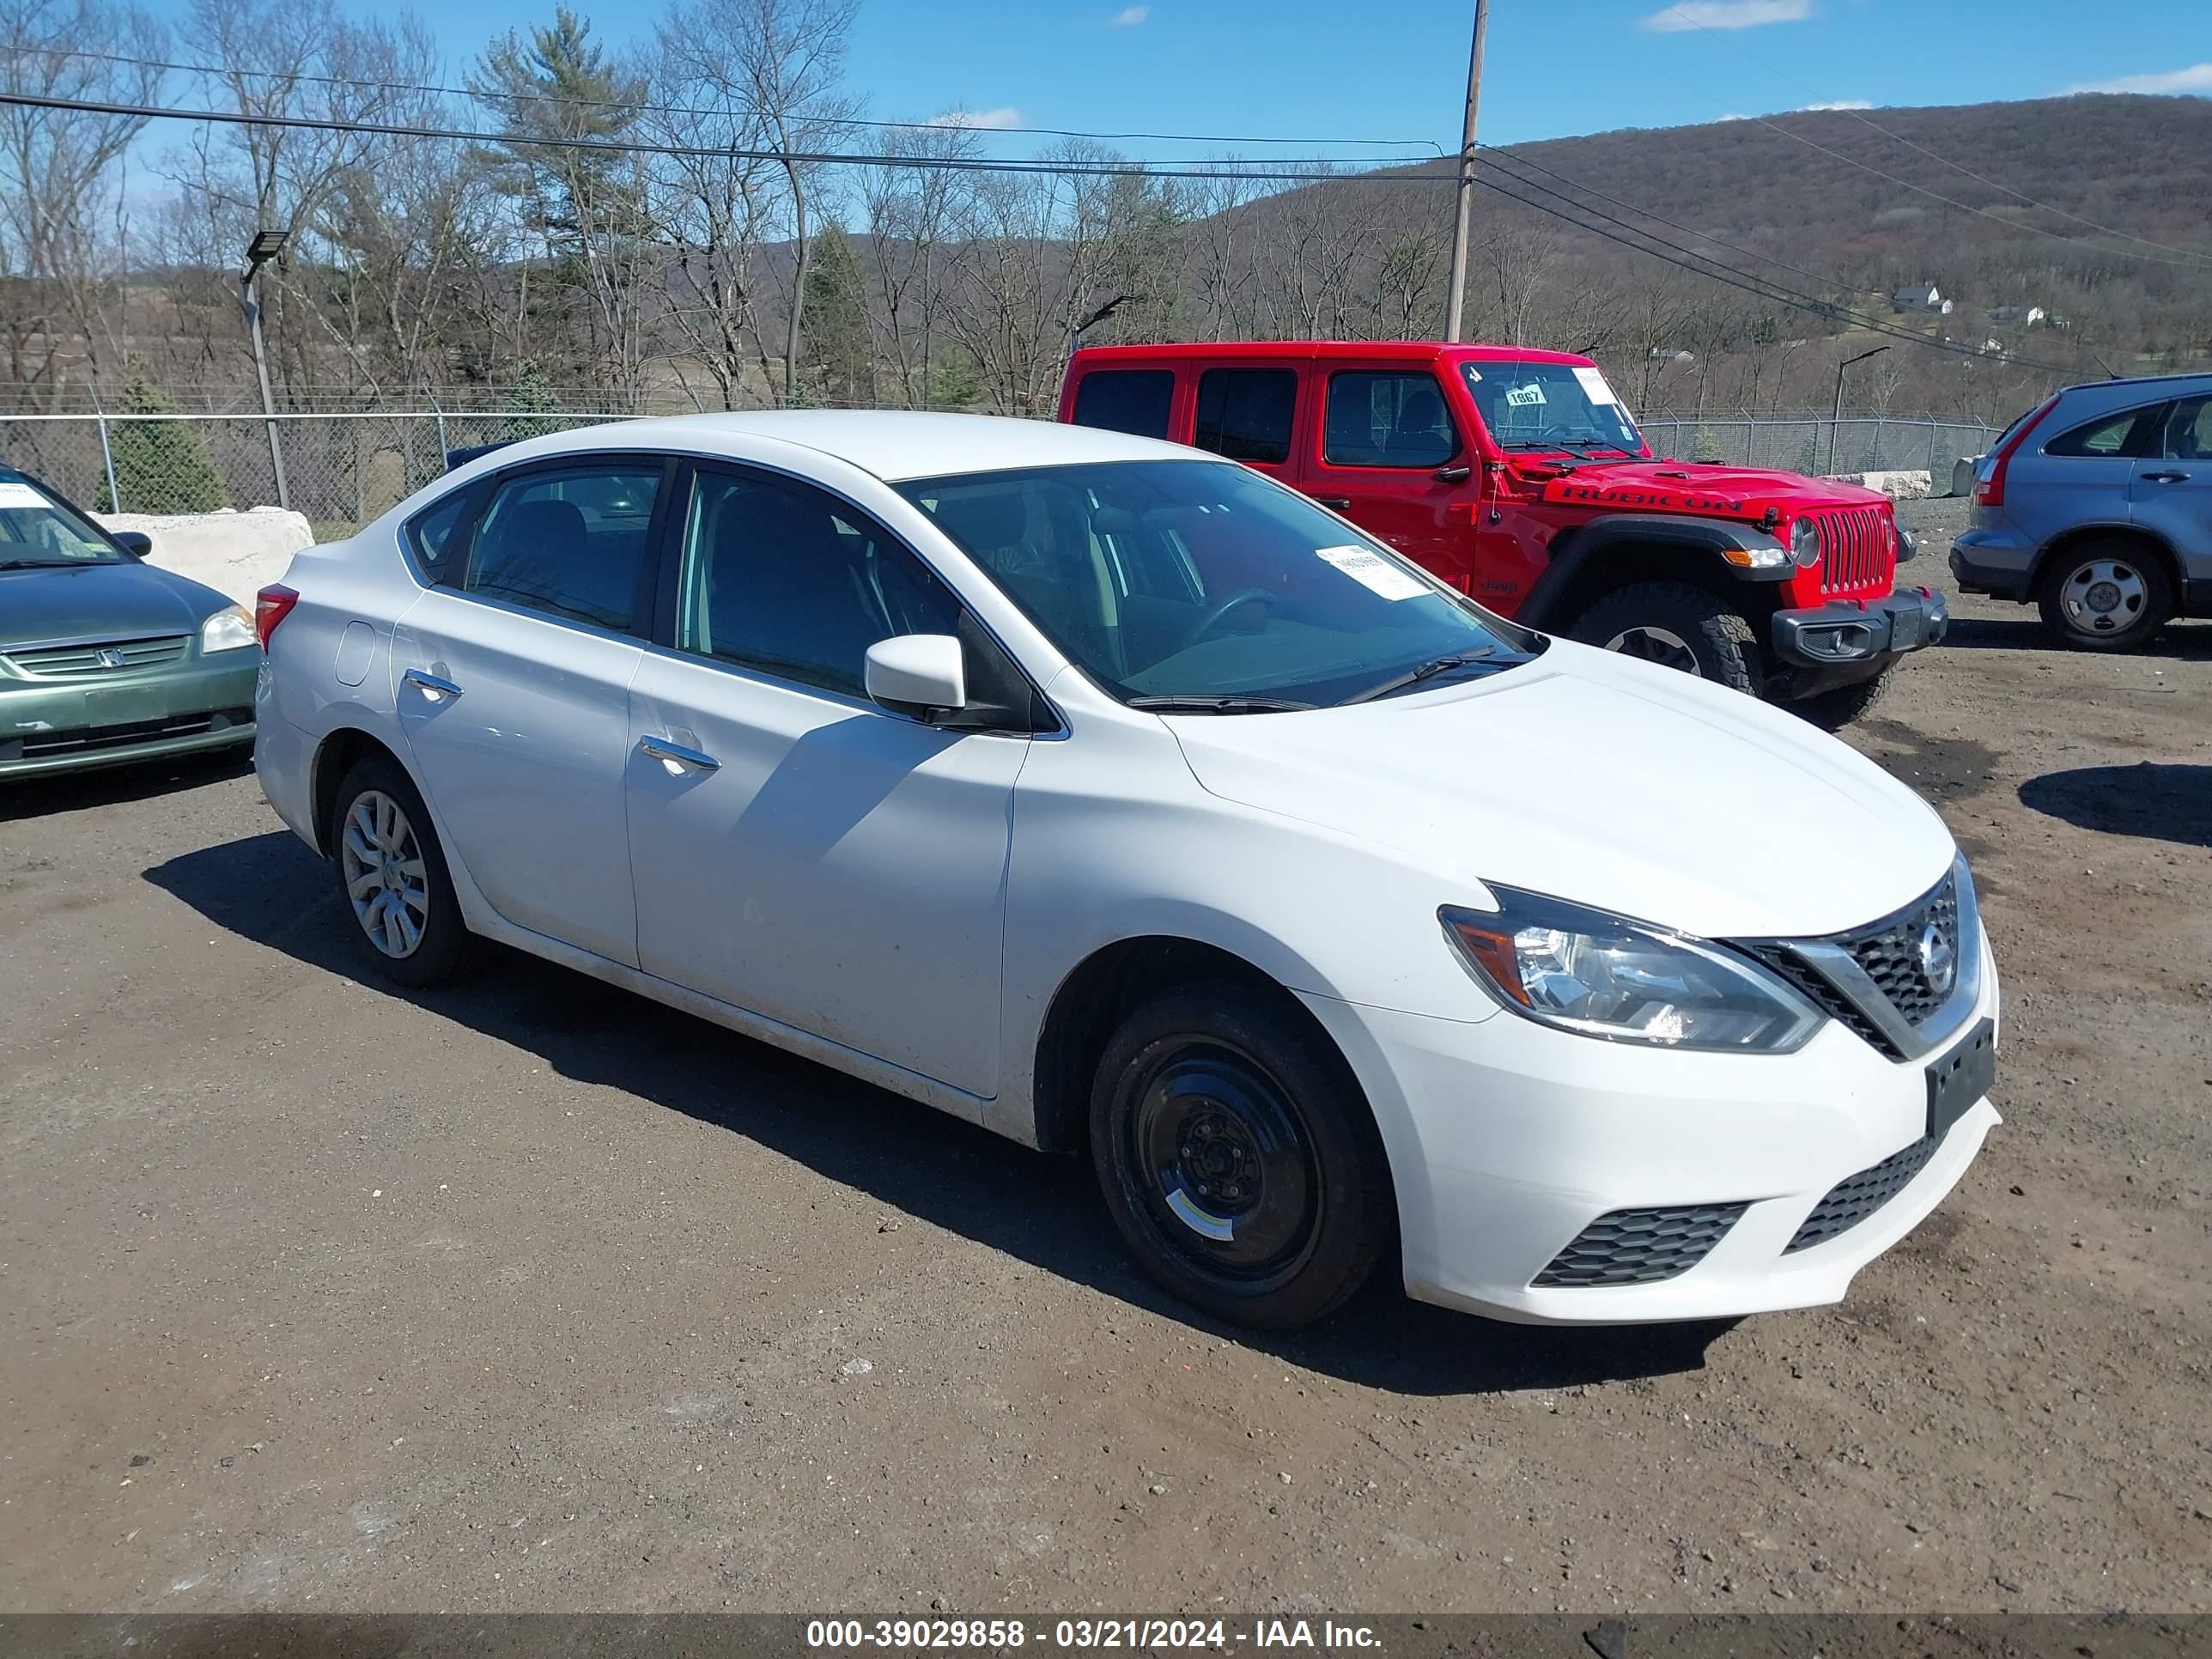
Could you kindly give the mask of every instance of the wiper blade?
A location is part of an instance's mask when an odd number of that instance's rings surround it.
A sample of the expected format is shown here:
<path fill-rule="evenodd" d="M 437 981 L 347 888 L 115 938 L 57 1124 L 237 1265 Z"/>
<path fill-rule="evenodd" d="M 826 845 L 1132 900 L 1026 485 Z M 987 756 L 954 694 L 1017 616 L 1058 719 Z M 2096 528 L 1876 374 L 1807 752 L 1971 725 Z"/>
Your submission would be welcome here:
<path fill-rule="evenodd" d="M 1486 646 L 1443 655 L 1346 698 L 1340 706 L 1347 706 L 1370 701 L 1419 684 L 1454 669 L 1489 662 L 1498 655 L 1496 647 Z"/>
<path fill-rule="evenodd" d="M 62 557 L 17 557 L 0 560 L 0 569 L 76 568 L 79 566 L 108 562 L 104 560 Z"/>
<path fill-rule="evenodd" d="M 1162 695 L 1139 696 L 1127 700 L 1127 707 L 1162 714 L 1172 713 L 1235 714 L 1310 710 L 1316 706 L 1311 703 L 1275 697 L 1235 695 Z"/>

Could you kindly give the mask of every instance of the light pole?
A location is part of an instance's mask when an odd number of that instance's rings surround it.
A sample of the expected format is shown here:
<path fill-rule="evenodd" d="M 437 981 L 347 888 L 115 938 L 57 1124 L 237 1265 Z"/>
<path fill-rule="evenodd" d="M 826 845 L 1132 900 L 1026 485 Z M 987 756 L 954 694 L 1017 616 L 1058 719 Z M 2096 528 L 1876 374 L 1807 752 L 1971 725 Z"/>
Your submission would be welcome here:
<path fill-rule="evenodd" d="M 1833 410 L 1832 420 L 1828 472 L 1833 474 L 1836 464 L 1838 434 L 1843 404 L 1844 374 L 1849 367 L 1888 350 L 1890 347 L 1885 343 L 1838 364 Z"/>
<path fill-rule="evenodd" d="M 1455 198 L 1454 241 L 1450 267 L 1445 340 L 1455 343 L 1462 338 L 1462 314 L 1468 270 L 1476 151 L 1477 118 L 1486 25 L 1487 0 L 1476 0 Z"/>
<path fill-rule="evenodd" d="M 242 307 L 249 326 L 279 507 L 289 509 L 289 494 L 271 394 L 256 284 L 257 274 L 263 264 L 282 254 L 289 237 L 287 230 L 258 230 L 246 246 L 246 269 L 241 277 Z"/>

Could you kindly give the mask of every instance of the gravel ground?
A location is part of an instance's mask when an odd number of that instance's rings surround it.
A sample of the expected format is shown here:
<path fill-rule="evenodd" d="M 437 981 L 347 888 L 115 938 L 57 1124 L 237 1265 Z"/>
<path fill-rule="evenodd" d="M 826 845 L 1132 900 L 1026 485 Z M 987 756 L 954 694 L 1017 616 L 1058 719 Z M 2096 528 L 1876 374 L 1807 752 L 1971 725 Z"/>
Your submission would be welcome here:
<path fill-rule="evenodd" d="M 324 868 L 276 823 L 241 768 L 166 769 L 11 791 L 0 811 L 0 1610 L 781 1609 L 810 1611 L 2195 1609 L 2212 1607 L 2207 1116 L 2212 1092 L 2212 626 L 2176 627 L 2152 655 L 2108 660 L 2051 649 L 2027 611 L 1966 600 L 1952 643 L 1911 665 L 1853 740 L 1938 805 L 1976 860 L 2008 990 L 1999 1132 L 1945 1206 L 1831 1310 L 1686 1329 L 1534 1333 L 1413 1306 L 1382 1285 L 1314 1334 L 1260 1341 L 1212 1328 L 1163 1298 L 1127 1267 L 1083 1172 L 550 966 L 507 957 L 460 989 L 416 998 L 366 985 Z M 1958 505 L 1914 507 L 1936 580 Z"/>

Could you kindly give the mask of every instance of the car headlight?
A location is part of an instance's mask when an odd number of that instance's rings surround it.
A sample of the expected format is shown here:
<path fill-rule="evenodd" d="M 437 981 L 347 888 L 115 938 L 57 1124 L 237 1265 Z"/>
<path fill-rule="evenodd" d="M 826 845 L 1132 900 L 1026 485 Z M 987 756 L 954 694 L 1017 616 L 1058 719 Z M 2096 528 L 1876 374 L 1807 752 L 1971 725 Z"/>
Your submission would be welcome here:
<path fill-rule="evenodd" d="M 1792 532 L 1791 550 L 1795 562 L 1801 568 L 1810 568 L 1820 562 L 1821 549 L 1818 527 L 1810 518 L 1798 520 Z"/>
<path fill-rule="evenodd" d="M 200 631 L 200 650 L 204 653 L 252 647 L 258 643 L 253 621 L 241 606 L 234 605 L 206 617 Z"/>
<path fill-rule="evenodd" d="M 1704 1051 L 1785 1054 L 1802 1047 L 1822 1025 L 1826 1016 L 1786 982 L 1755 963 L 1713 945 L 1611 914 L 1493 884 L 1500 910 L 1486 913 L 1445 906 L 1439 917 L 1472 976 L 1510 1012 L 1553 1027 L 1601 1039 Z"/>

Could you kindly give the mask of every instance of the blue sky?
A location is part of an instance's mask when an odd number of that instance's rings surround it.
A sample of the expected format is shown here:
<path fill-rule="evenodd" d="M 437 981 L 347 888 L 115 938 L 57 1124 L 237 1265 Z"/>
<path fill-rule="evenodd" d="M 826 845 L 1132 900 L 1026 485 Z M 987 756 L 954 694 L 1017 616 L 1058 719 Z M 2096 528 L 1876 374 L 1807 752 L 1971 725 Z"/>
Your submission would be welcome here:
<path fill-rule="evenodd" d="M 1481 136 L 1505 143 L 1628 126 L 1674 125 L 1826 103 L 1930 104 L 2039 97 L 2087 85 L 2212 94 L 2212 4 L 2204 0 L 1492 0 Z M 1411 138 L 1455 145 L 1474 0 L 862 0 L 848 78 L 877 117 L 929 118 L 956 107 L 975 112 L 983 125 L 1298 137 Z M 551 14 L 552 0 L 441 0 L 424 7 L 457 76 L 491 33 Z M 616 42 L 649 31 L 653 0 L 574 0 L 600 33 Z M 1131 142 L 1131 153 L 1166 157 L 1175 147 Z"/>

